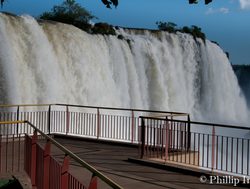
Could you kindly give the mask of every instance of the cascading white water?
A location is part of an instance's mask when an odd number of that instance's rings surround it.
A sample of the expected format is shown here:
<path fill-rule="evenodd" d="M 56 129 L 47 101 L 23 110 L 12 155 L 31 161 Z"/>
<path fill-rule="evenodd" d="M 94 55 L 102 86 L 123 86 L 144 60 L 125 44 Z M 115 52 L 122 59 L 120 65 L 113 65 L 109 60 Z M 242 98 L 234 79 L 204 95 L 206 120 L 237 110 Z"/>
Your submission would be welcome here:
<path fill-rule="evenodd" d="M 248 120 L 249 113 L 245 102 L 230 64 L 224 52 L 216 45 L 207 40 L 205 45 L 201 39 L 194 40 L 192 36 L 180 33 L 172 34 L 161 32 L 126 30 L 116 31 L 125 37 L 123 41 L 114 36 L 91 35 L 79 29 L 69 25 L 44 22 L 40 23 L 28 16 L 17 17 L 0 14 L 0 60 L 1 76 L 0 80 L 1 98 L 1 103 L 49 103 L 53 102 L 89 105 L 165 110 L 191 113 L 193 119 L 246 124 Z"/>

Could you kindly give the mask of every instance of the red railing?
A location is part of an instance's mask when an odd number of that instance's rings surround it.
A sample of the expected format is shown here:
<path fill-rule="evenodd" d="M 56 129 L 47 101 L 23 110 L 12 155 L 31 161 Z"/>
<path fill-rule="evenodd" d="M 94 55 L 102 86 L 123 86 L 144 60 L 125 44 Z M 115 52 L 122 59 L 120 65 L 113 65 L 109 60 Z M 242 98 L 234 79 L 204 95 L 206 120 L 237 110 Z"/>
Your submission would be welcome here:
<path fill-rule="evenodd" d="M 17 149 L 12 153 L 20 153 L 21 148 L 17 146 L 22 144 L 21 138 L 25 133 L 32 136 L 34 128 L 30 125 L 36 125 L 38 130 L 46 134 L 55 134 L 70 135 L 82 137 L 87 137 L 99 140 L 109 140 L 130 143 L 141 144 L 141 158 L 147 157 L 160 159 L 167 162 L 182 164 L 200 167 L 211 170 L 222 171 L 245 175 L 249 175 L 249 160 L 250 152 L 249 147 L 250 139 L 242 137 L 243 133 L 237 134 L 238 130 L 250 130 L 246 128 L 234 126 L 195 122 L 190 121 L 188 114 L 173 112 L 131 109 L 70 105 L 66 104 L 47 104 L 43 105 L 7 105 L 1 106 L 0 117 L 0 121 L 20 119 L 28 120 L 30 124 L 22 124 L 17 122 L 10 127 L 6 124 L 2 124 L 0 129 L 1 151 L 0 149 L 1 156 L 8 154 L 3 151 L 8 149 Z M 53 166 L 62 166 L 62 162 L 50 159 Z M 13 148 L 9 148 L 13 140 L 20 140 L 19 144 Z M 5 168 L 6 170 L 11 168 L 20 159 L 10 163 Z M 61 173 L 57 172 L 52 176 L 59 177 Z M 0 161 L 1 169 L 3 169 L 3 159 Z M 71 177 L 70 182 L 75 183 L 75 179 Z M 33 152 L 27 148 L 26 153 Z M 178 116 L 181 120 L 174 120 Z M 32 173 L 27 170 L 28 175 Z M 5 134 L 5 138 L 1 137 Z M 26 145 L 30 145 L 28 141 Z"/>
<path fill-rule="evenodd" d="M 0 173 L 6 172 L 12 173 L 24 170 L 31 179 L 32 188 L 43 189 L 81 189 L 86 188 L 90 189 L 105 188 L 109 188 L 122 189 L 119 185 L 109 179 L 94 168 L 92 167 L 70 151 L 61 145 L 51 137 L 47 135 L 28 121 L 13 121 L 11 122 L 0 122 L 0 127 L 23 127 L 21 126 L 30 127 L 33 131 L 32 136 L 25 133 L 17 135 L 18 137 L 14 134 L 11 135 L 7 134 L 0 134 Z M 75 178 L 77 167 L 77 174 L 82 176 Z M 11 129 L 7 129 L 3 131 L 14 131 Z"/>
<path fill-rule="evenodd" d="M 19 134 L 12 134 L 14 133 L 6 134 L 1 133 L 6 130 L 8 129 L 2 129 L 2 125 L 4 127 L 12 127 L 22 122 L 0 122 L 0 172 L 18 172 L 22 170 L 21 163 L 23 160 L 22 152 L 24 148 L 23 143 L 24 145 L 24 142 L 21 135 Z"/>
<path fill-rule="evenodd" d="M 141 128 L 142 132 L 141 139 L 141 158 L 147 158 L 166 163 L 174 163 L 179 165 L 196 167 L 211 171 L 231 173 L 241 175 L 250 175 L 250 138 L 246 135 L 246 131 L 250 132 L 250 128 L 245 127 L 199 122 L 158 118 L 141 116 Z"/>
<path fill-rule="evenodd" d="M 110 140 L 131 143 L 138 143 L 140 137 L 139 120 L 139 116 L 147 115 L 164 117 L 168 116 L 172 117 L 181 116 L 186 120 L 188 119 L 188 114 L 177 112 L 158 111 L 150 110 L 134 109 L 114 108 L 106 107 L 84 106 L 64 104 L 45 104 L 41 105 L 4 105 L 0 106 L 3 109 L 0 112 L 0 121 L 23 120 L 27 120 L 36 126 L 45 133 L 50 134 L 55 134 L 72 135 L 82 137 L 86 137 L 105 140 Z M 16 131 L 10 129 L 5 131 L 11 133 L 32 133 L 31 127 L 20 127 L 16 126 Z"/>

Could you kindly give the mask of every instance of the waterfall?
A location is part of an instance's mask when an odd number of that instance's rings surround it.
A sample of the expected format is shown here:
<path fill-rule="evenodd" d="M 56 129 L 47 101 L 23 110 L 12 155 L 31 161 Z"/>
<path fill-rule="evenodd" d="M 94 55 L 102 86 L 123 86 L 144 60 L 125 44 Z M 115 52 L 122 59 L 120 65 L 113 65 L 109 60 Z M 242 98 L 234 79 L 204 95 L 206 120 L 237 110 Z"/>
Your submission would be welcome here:
<path fill-rule="evenodd" d="M 212 121 L 247 124 L 249 113 L 245 100 L 242 94 L 231 66 L 224 52 L 215 44 L 207 40 L 205 44 L 201 39 L 195 39 L 190 35 L 181 33 L 171 34 L 166 32 L 156 31 L 124 29 L 118 29 L 117 33 L 125 38 L 119 40 L 117 36 L 95 35 L 89 34 L 71 25 L 49 22 L 38 22 L 30 16 L 12 16 L 0 13 L 0 91 L 1 103 L 11 103 L 15 104 L 26 103 L 66 103 L 87 105 L 150 109 L 185 112 L 190 113 L 193 120 Z"/>

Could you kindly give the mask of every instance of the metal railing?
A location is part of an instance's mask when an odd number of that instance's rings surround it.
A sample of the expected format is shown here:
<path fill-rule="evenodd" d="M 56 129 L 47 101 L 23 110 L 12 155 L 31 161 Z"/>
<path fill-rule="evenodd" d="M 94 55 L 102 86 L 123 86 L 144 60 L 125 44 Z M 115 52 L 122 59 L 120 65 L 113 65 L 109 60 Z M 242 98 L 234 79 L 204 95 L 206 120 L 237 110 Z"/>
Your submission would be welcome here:
<path fill-rule="evenodd" d="M 0 126 L 19 127 L 30 127 L 33 131 L 32 136 L 25 134 L 27 133 L 22 133 L 0 134 L 0 172 L 11 172 L 11 173 L 25 170 L 28 175 L 31 179 L 32 187 L 36 187 L 38 189 L 74 189 L 78 188 L 80 189 L 89 188 L 93 189 L 100 188 L 112 188 L 119 189 L 123 188 L 111 180 L 67 149 L 28 121 L 13 121 L 7 122 L 0 122 Z M 81 175 L 81 178 L 75 176 L 74 171 L 78 167 L 82 167 L 77 173 Z M 85 173 L 87 169 L 89 172 Z M 14 131 L 18 131 L 15 128 Z M 53 154 L 56 153 L 56 156 Z"/>
<path fill-rule="evenodd" d="M 146 158 L 173 163 L 180 165 L 196 167 L 211 171 L 224 172 L 242 175 L 250 175 L 250 141 L 249 132 L 247 136 L 246 131 L 250 132 L 250 128 L 239 126 L 217 124 L 200 122 L 189 121 L 169 119 L 168 118 L 164 119 L 143 116 L 140 117 L 142 134 L 141 137 L 141 158 Z"/>
<path fill-rule="evenodd" d="M 10 172 L 14 173 L 15 172 L 19 172 L 23 170 L 22 164 L 23 160 L 22 152 L 24 151 L 24 142 L 22 137 L 21 134 L 14 133 L 8 134 L 4 134 L 0 132 L 0 173 L 5 173 Z M 24 122 L 22 121 L 14 121 L 10 122 L 6 121 L 7 122 L 0 122 L 0 131 L 3 125 L 5 127 L 11 127 Z"/>
<path fill-rule="evenodd" d="M 249 175 L 250 169 L 249 160 L 249 140 L 242 131 L 249 131 L 250 128 L 235 126 L 215 124 L 190 121 L 189 115 L 184 113 L 176 112 L 159 111 L 103 107 L 85 106 L 62 104 L 43 104 L 39 105 L 2 105 L 0 113 L 0 121 L 13 120 L 28 120 L 30 124 L 35 125 L 42 132 L 46 134 L 55 134 L 70 135 L 89 138 L 130 143 L 141 144 L 141 148 L 140 154 L 142 158 L 150 158 L 161 159 L 162 161 L 198 167 L 214 171 L 222 171 L 245 175 Z M 22 133 L 33 134 L 33 130 L 31 126 L 23 125 L 19 123 L 14 123 L 15 127 L 9 127 L 2 123 L 0 130 L 0 134 L 6 134 L 9 136 L 18 136 Z M 178 117 L 181 120 L 174 120 Z"/>
<path fill-rule="evenodd" d="M 146 116 L 164 117 L 168 116 L 172 117 L 181 116 L 184 120 L 188 119 L 189 115 L 185 113 L 175 112 L 161 111 L 134 109 L 117 108 L 105 107 L 85 106 L 65 104 L 44 104 L 36 105 L 29 104 L 25 105 L 0 105 L 1 110 L 0 113 L 0 121 L 21 120 L 27 120 L 38 127 L 42 131 L 47 134 L 53 133 L 70 135 L 100 139 L 126 142 L 129 143 L 138 143 L 140 137 L 139 120 L 139 116 L 148 115 Z M 16 127 L 19 132 L 24 132 L 31 133 L 30 128 Z M 10 130 L 3 131 L 4 132 L 15 132 Z"/>

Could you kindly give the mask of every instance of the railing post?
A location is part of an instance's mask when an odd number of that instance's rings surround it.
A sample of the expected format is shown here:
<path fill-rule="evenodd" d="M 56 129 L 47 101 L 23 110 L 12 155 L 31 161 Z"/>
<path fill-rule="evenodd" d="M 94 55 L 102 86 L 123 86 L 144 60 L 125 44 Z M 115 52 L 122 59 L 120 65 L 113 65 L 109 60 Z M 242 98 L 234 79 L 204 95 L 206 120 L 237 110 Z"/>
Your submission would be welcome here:
<path fill-rule="evenodd" d="M 70 107 L 66 106 L 66 136 L 68 134 L 69 130 L 69 118 L 70 120 L 69 108 Z"/>
<path fill-rule="evenodd" d="M 132 123 L 131 127 L 132 133 L 131 132 L 132 135 L 131 142 L 134 143 L 134 133 L 135 129 L 135 125 L 134 121 L 135 123 L 134 111 L 132 110 L 131 114 L 132 112 L 132 121 L 131 125 Z"/>
<path fill-rule="evenodd" d="M 20 109 L 18 105 L 17 107 L 17 111 L 16 120 L 19 121 L 19 115 Z M 19 123 L 16 124 L 16 130 L 17 136 L 18 138 L 19 128 Z"/>
<path fill-rule="evenodd" d="M 169 160 L 168 159 L 169 144 L 169 126 L 168 117 L 166 117 L 166 125 L 165 123 L 166 127 L 166 136 L 165 151 L 165 161 Z"/>
<path fill-rule="evenodd" d="M 141 152 L 140 157 L 142 160 L 144 156 L 145 144 L 145 123 L 143 118 L 141 117 L 140 116 L 141 120 L 141 130 L 142 128 L 141 133 Z"/>
<path fill-rule="evenodd" d="M 68 174 L 69 166 L 69 158 L 67 154 L 64 158 L 63 165 L 62 163 L 61 176 L 61 189 L 68 189 L 68 184 L 69 178 Z"/>
<path fill-rule="evenodd" d="M 92 176 L 88 189 L 97 189 L 97 177 L 93 172 Z"/>
<path fill-rule="evenodd" d="M 173 124 L 173 120 L 172 122 L 173 119 L 172 112 L 169 120 L 168 118 L 169 128 L 169 139 L 168 148 L 172 148 L 173 151 L 174 147 L 174 143 L 175 144 L 173 140 L 174 131 Z"/>
<path fill-rule="evenodd" d="M 214 170 L 215 164 L 214 159 L 215 161 L 215 128 L 213 125 L 212 130 L 212 154 L 211 152 L 212 156 L 212 160 L 211 158 L 212 166 L 211 165 L 212 168 L 212 172 Z"/>
<path fill-rule="evenodd" d="M 188 122 L 187 133 L 188 131 L 187 135 L 188 133 L 187 141 L 188 139 L 187 144 L 187 150 L 189 151 L 190 150 L 191 142 L 191 126 L 190 119 L 190 115 L 188 115 Z"/>
<path fill-rule="evenodd" d="M 0 132 L 0 170 L 2 170 L 2 136 Z"/>
<path fill-rule="evenodd" d="M 97 139 L 99 139 L 100 133 L 100 111 L 98 107 L 97 109 Z"/>
<path fill-rule="evenodd" d="M 49 166 L 50 168 L 50 153 L 51 145 L 50 141 L 47 141 L 47 142 L 45 146 L 43 158 L 44 164 L 43 179 L 43 187 L 44 189 L 48 189 L 49 187 L 49 183 L 50 171 Z"/>
<path fill-rule="evenodd" d="M 36 188 L 36 159 L 37 151 L 36 153 L 37 149 L 37 131 L 35 130 L 32 137 L 31 156 L 32 154 L 31 159 L 31 178 L 32 188 Z"/>
<path fill-rule="evenodd" d="M 48 129 L 47 127 L 49 136 L 51 133 L 51 105 L 49 105 L 48 112 L 48 118 L 47 123 L 48 121 L 47 125 L 48 123 Z"/>
<path fill-rule="evenodd" d="M 32 150 L 31 151 L 32 147 L 32 139 L 30 139 L 30 137 L 26 134 L 25 133 L 24 148 L 25 146 L 24 150 L 25 148 L 24 153 L 24 169 L 26 173 L 27 173 L 31 180 L 31 160 L 32 152 L 31 154 Z"/>

